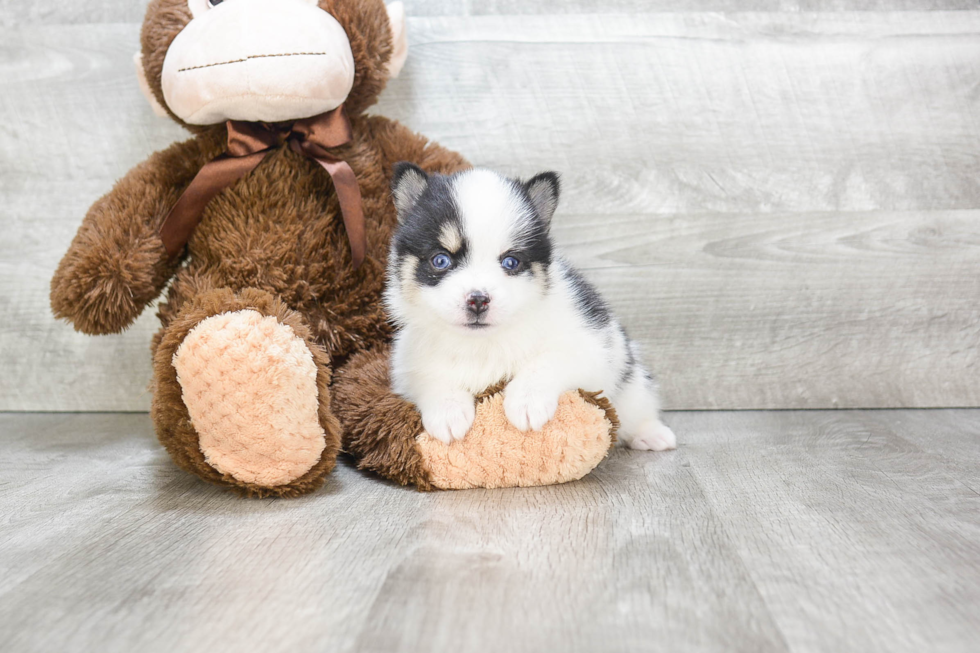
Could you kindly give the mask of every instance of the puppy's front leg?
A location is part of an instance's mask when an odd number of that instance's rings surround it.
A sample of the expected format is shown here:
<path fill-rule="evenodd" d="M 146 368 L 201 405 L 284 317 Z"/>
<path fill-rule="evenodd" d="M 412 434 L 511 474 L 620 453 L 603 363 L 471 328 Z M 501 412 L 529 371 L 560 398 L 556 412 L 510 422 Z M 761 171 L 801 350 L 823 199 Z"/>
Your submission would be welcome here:
<path fill-rule="evenodd" d="M 471 428 L 475 417 L 475 399 L 473 395 L 463 390 L 453 389 L 437 390 L 433 389 L 421 396 L 416 404 L 421 414 L 424 428 L 432 436 L 447 444 L 455 440 L 462 440 Z"/>
<path fill-rule="evenodd" d="M 560 380 L 559 370 L 537 367 L 517 374 L 504 390 L 504 407 L 506 415 L 511 424 L 522 431 L 539 430 L 554 417 L 560 396 L 565 389 Z"/>

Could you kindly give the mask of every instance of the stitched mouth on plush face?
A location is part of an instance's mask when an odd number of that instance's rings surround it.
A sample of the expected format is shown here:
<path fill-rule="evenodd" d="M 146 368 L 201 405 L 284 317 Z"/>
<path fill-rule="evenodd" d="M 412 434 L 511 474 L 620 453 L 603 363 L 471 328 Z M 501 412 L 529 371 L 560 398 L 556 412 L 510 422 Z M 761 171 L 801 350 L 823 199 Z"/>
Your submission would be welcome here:
<path fill-rule="evenodd" d="M 263 54 L 255 55 L 251 55 L 241 58 L 219 62 L 186 67 L 178 69 L 178 73 L 239 63 L 243 63 L 254 59 L 301 56 L 325 56 L 329 53 L 323 52 L 298 52 L 294 53 Z"/>
<path fill-rule="evenodd" d="M 339 21 L 312 0 L 234 0 L 220 3 L 216 8 L 206 10 L 189 22 L 174 38 L 166 52 L 161 73 L 161 86 L 166 105 L 176 117 L 188 124 L 209 125 L 231 120 L 258 122 L 278 122 L 314 116 L 334 109 L 345 101 L 353 88 L 355 65 L 349 37 Z"/>

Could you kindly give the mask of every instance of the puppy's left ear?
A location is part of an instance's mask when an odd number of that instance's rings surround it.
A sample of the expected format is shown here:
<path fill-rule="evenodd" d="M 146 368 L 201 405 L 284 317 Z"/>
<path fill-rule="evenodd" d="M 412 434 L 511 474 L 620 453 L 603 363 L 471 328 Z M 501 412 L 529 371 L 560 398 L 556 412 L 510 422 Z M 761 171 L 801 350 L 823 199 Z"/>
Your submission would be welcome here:
<path fill-rule="evenodd" d="M 523 184 L 534 208 L 540 218 L 549 226 L 557 206 L 560 192 L 559 175 L 554 172 L 543 172 L 533 177 Z"/>
<path fill-rule="evenodd" d="M 421 168 L 409 162 L 402 161 L 395 164 L 391 184 L 392 196 L 400 222 L 411 209 L 422 195 L 428 186 L 429 178 L 426 172 Z"/>

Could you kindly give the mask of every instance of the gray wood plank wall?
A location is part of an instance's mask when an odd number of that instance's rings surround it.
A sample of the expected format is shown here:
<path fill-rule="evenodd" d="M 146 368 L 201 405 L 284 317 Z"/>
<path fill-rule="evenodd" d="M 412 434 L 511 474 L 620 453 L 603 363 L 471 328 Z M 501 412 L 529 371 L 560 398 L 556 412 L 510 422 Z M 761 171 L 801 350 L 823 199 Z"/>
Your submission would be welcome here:
<path fill-rule="evenodd" d="M 520 175 L 551 168 L 563 173 L 565 192 L 555 227 L 558 241 L 610 299 L 660 375 L 668 408 L 780 408 L 980 405 L 977 375 L 980 314 L 980 115 L 980 13 L 975 2 L 901 0 L 649 2 L 454 2 L 423 0 L 408 3 L 411 52 L 403 76 L 391 84 L 375 111 L 396 118 L 482 164 Z M 130 66 L 144 3 L 107 0 L 53 5 L 9 0 L 0 9 L 0 268 L 0 410 L 144 410 L 148 407 L 149 339 L 157 324 L 150 310 L 124 335 L 89 339 L 52 320 L 47 304 L 47 281 L 88 206 L 120 176 L 154 150 L 186 135 L 177 126 L 154 117 L 140 95 Z"/>

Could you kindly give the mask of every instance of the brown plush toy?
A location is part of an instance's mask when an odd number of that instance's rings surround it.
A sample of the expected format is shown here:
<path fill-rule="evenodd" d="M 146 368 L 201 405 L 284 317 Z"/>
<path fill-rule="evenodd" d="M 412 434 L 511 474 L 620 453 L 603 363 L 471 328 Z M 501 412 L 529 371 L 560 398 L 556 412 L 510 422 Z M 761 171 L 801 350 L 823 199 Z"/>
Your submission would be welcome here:
<path fill-rule="evenodd" d="M 388 242 L 396 221 L 388 184 L 394 162 L 408 160 L 431 172 L 450 173 L 468 166 L 464 159 L 387 119 L 363 114 L 404 60 L 407 49 L 401 7 L 374 0 L 152 0 L 147 10 L 136 64 L 142 87 L 158 110 L 188 128 L 195 136 L 149 157 L 92 206 L 51 282 L 52 311 L 86 334 L 122 332 L 169 285 L 166 301 L 158 306 L 162 327 L 153 340 L 154 373 L 152 415 L 159 438 L 178 465 L 206 480 L 254 496 L 295 496 L 318 488 L 334 465 L 342 440 L 339 416 L 345 418 L 345 445 L 364 467 L 423 488 L 535 484 L 580 478 L 607 453 L 616 418 L 602 401 L 587 395 L 570 397 L 563 419 L 578 429 L 555 427 L 562 435 L 510 433 L 498 441 L 521 442 L 526 450 L 500 449 L 463 459 L 443 445 L 437 451 L 425 438 L 412 408 L 392 395 L 387 387 L 385 346 L 391 334 L 381 305 Z M 490 399 L 477 424 L 499 424 L 503 412 Z M 341 384 L 331 388 L 331 370 L 345 367 Z M 498 472 L 465 476 L 474 468 L 496 465 Z M 372 429 L 371 417 L 385 413 L 388 420 Z"/>

